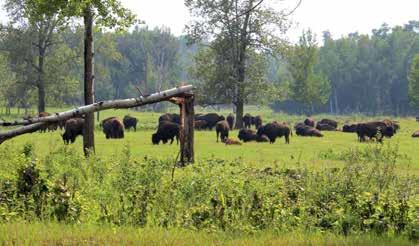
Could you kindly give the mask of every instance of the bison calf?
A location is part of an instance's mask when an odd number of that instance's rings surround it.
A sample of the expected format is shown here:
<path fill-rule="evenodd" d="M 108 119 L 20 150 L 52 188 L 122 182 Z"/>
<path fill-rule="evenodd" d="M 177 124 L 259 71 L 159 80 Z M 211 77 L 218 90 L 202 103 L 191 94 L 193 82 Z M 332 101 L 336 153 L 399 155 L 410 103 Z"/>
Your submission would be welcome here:
<path fill-rule="evenodd" d="M 223 142 L 227 145 L 241 145 L 243 144 L 239 141 L 232 139 L 226 138 L 223 140 L 221 141 Z"/>

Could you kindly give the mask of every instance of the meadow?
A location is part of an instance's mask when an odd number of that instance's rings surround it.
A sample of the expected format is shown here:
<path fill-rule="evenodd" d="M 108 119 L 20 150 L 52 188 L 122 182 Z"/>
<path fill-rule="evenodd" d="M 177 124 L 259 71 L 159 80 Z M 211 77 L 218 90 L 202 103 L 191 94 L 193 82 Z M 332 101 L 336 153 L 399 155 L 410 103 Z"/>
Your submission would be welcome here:
<path fill-rule="evenodd" d="M 0 242 L 26 244 L 51 242 L 67 244 L 84 244 L 106 242 L 117 245 L 122 239 L 128 242 L 148 242 L 152 244 L 267 244 L 322 244 L 335 245 L 414 244 L 417 235 L 418 213 L 417 185 L 419 169 L 418 139 L 411 138 L 412 131 L 419 130 L 419 125 L 414 118 L 398 118 L 402 129 L 393 138 L 384 140 L 384 144 L 357 142 L 356 133 L 326 132 L 323 138 L 292 137 L 288 146 L 282 137 L 275 144 L 263 143 L 246 143 L 240 146 L 227 146 L 216 142 L 215 131 L 195 131 L 195 163 L 184 168 L 172 168 L 179 149 L 178 145 L 151 145 L 151 139 L 160 113 L 119 110 L 100 112 L 101 119 L 111 116 L 123 117 L 126 113 L 138 118 L 140 127 L 136 132 L 126 132 L 124 139 L 106 140 L 98 125 L 95 134 L 96 154 L 85 160 L 82 151 L 82 140 L 79 136 L 74 145 L 64 146 L 59 131 L 48 133 L 34 133 L 18 137 L 0 145 Z M 304 120 L 303 116 L 286 115 L 272 112 L 266 109 L 248 108 L 247 112 L 262 115 L 264 122 L 279 120 L 292 124 Z M 325 117 L 337 119 L 340 124 L 372 119 L 361 115 L 339 116 L 315 115 L 316 120 Z M 237 131 L 231 131 L 230 137 L 237 138 Z M 43 233 L 47 231 L 60 231 L 60 233 Z M 19 232 L 18 227 L 28 228 Z M 52 113 L 61 109 L 49 109 Z M 16 114 L 9 118 L 21 117 Z M 380 119 L 389 117 L 374 117 Z"/>

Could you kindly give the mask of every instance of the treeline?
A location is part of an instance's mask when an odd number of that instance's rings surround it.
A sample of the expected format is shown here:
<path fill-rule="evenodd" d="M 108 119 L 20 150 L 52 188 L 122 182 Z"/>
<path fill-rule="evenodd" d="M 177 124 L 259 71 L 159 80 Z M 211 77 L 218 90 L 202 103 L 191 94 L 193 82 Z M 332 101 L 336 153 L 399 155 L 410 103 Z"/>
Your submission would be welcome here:
<path fill-rule="evenodd" d="M 408 24 L 391 28 L 387 25 L 383 25 L 378 29 L 373 30 L 371 35 L 353 33 L 338 39 L 333 39 L 329 32 L 323 32 L 323 44 L 318 51 L 318 59 L 315 69 L 328 78 L 330 87 L 328 101 L 323 105 L 315 105 L 314 109 L 315 113 L 334 113 L 338 114 L 353 113 L 406 115 L 415 112 L 409 103 L 408 90 L 408 73 L 414 56 L 419 53 L 419 21 L 410 21 Z M 290 100 L 274 103 L 272 108 L 286 112 L 303 113 L 306 106 Z M 288 70 L 279 70 L 279 76 L 283 85 L 287 85 L 290 76 Z"/>
<path fill-rule="evenodd" d="M 186 38 L 173 36 L 168 28 L 156 28 L 151 30 L 146 27 L 135 27 L 131 31 L 122 33 L 104 32 L 96 29 L 95 36 L 95 96 L 97 101 L 102 100 L 138 96 L 138 88 L 145 94 L 177 85 L 181 81 L 187 80 L 187 74 L 184 68 L 190 66 L 194 46 L 186 46 Z M 36 43 L 41 34 L 28 27 L 3 26 L 1 30 L 0 74 L 2 78 L 0 82 L 0 103 L 7 108 L 16 107 L 25 109 L 39 103 L 39 61 L 40 57 L 39 48 Z M 77 105 L 83 105 L 83 27 L 68 27 L 52 34 L 51 42 L 43 56 L 43 75 L 46 105 L 52 106 Z"/>
<path fill-rule="evenodd" d="M 419 21 L 410 21 L 407 25 L 390 28 L 386 24 L 374 30 L 371 35 L 354 33 L 335 40 L 329 32 L 323 32 L 323 43 L 311 42 L 315 47 L 313 71 L 312 84 L 298 84 L 297 77 L 305 67 L 293 72 L 290 58 L 281 51 L 274 55 L 278 59 L 266 58 L 267 63 L 266 70 L 256 72 L 265 74 L 264 78 L 271 85 L 270 92 L 279 95 L 269 96 L 269 100 L 260 96 L 254 97 L 253 104 L 268 103 L 273 109 L 290 113 L 325 113 L 342 114 L 351 113 L 404 115 L 413 113 L 415 109 L 409 104 L 408 89 L 408 74 L 414 55 L 419 53 Z M 40 32 L 29 25 L 10 25 L 1 27 L 0 40 L 0 103 L 7 109 L 14 107 L 27 109 L 39 104 L 42 90 L 45 95 L 45 104 L 50 106 L 83 105 L 83 28 L 77 26 L 54 29 L 44 50 L 40 52 L 39 44 Z M 137 26 L 127 32 L 119 33 L 96 30 L 95 35 L 95 96 L 97 100 L 131 97 L 138 95 L 137 87 L 145 94 L 177 85 L 182 81 L 202 85 L 198 78 L 190 74 L 197 61 L 194 57 L 199 58 L 199 44 L 188 46 L 186 37 L 176 37 L 166 28 L 149 29 Z M 304 87 L 308 90 L 320 89 L 325 100 L 305 102 L 306 96 L 300 96 L 302 100 L 295 94 L 304 91 L 297 86 Z M 305 54 L 313 51 L 310 47 L 299 51 Z M 212 101 L 203 104 L 217 103 L 217 97 L 212 97 Z M 205 64 L 201 64 L 201 73 L 206 72 Z M 157 104 L 154 109 L 161 110 L 162 104 Z M 43 68 L 39 67 L 41 55 Z M 261 86 L 252 86 L 252 90 Z"/>

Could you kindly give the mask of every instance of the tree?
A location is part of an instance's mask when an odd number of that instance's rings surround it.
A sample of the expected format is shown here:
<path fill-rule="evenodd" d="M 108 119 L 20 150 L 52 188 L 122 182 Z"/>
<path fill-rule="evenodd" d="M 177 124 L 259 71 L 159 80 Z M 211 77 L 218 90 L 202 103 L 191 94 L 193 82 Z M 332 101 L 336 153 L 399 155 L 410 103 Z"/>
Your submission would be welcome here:
<path fill-rule="evenodd" d="M 129 10 L 125 8 L 116 0 L 87 0 L 83 1 L 75 0 L 64 1 L 60 0 L 27 0 L 27 5 L 38 13 L 43 14 L 59 14 L 63 17 L 82 17 L 85 29 L 84 40 L 84 101 L 86 105 L 94 103 L 94 70 L 93 29 L 94 19 L 99 26 L 111 28 L 124 28 L 130 25 L 134 22 L 134 16 Z M 94 151 L 94 113 L 89 113 L 85 115 L 85 124 L 83 138 L 83 145 L 86 157 L 90 152 Z"/>
<path fill-rule="evenodd" d="M 419 53 L 414 56 L 410 69 L 408 77 L 409 83 L 409 96 L 411 104 L 415 106 L 413 107 L 419 108 Z"/>
<path fill-rule="evenodd" d="M 20 28 L 29 33 L 26 37 L 30 39 L 31 48 L 35 51 L 31 58 L 27 61 L 34 69 L 36 76 L 35 85 L 38 91 L 38 112 L 44 112 L 46 103 L 46 92 L 45 69 L 45 63 L 49 51 L 54 44 L 54 32 L 63 24 L 63 20 L 57 13 L 49 12 L 41 12 L 38 6 L 38 4 L 30 0 L 7 0 L 5 6 L 14 23 L 20 23 Z"/>
<path fill-rule="evenodd" d="M 289 66 L 293 81 L 291 85 L 292 99 L 309 107 L 306 113 L 311 114 L 313 113 L 315 105 L 320 105 L 326 103 L 329 97 L 330 91 L 330 84 L 327 78 L 325 78 L 322 74 L 315 70 L 315 67 L 318 61 L 318 49 L 315 37 L 310 30 L 309 30 L 301 36 L 297 45 L 290 47 L 289 51 L 287 51 L 287 55 Z"/>
<path fill-rule="evenodd" d="M 276 11 L 261 0 L 185 0 L 185 4 L 189 9 L 192 15 L 196 18 L 191 25 L 187 28 L 190 39 L 194 42 L 205 40 L 212 40 L 208 47 L 210 51 L 205 51 L 211 56 L 213 64 L 211 70 L 214 74 L 208 74 L 207 78 L 198 77 L 206 82 L 208 88 L 212 88 L 216 89 L 216 97 L 222 101 L 227 101 L 234 104 L 236 108 L 236 128 L 241 128 L 243 124 L 242 120 L 244 108 L 244 104 L 249 101 L 249 96 L 246 92 L 251 91 L 252 82 L 249 77 L 249 66 L 252 58 L 263 52 L 272 51 L 281 41 L 276 34 L 285 31 L 287 28 L 286 14 L 284 10 L 280 11 Z M 252 91 L 254 92 L 267 93 L 260 89 Z M 201 56 L 196 59 L 205 59 L 205 57 Z M 205 69 L 197 67 L 196 70 L 201 70 Z M 259 81 L 263 79 L 258 78 Z M 255 98 L 261 98 L 261 96 Z"/>

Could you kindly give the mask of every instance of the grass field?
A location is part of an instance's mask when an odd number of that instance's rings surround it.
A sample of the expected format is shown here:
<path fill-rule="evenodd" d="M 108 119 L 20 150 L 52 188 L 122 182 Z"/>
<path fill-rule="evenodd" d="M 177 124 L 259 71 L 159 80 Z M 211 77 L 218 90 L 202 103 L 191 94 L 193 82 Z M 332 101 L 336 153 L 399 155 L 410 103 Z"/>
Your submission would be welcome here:
<path fill-rule="evenodd" d="M 283 138 L 277 140 L 276 144 L 258 143 L 247 143 L 241 146 L 226 146 L 220 143 L 216 143 L 215 131 L 195 131 L 195 148 L 197 160 L 205 160 L 211 158 L 217 158 L 225 160 L 232 160 L 239 159 L 249 164 L 259 165 L 268 162 L 283 166 L 292 166 L 297 163 L 316 166 L 336 166 L 341 162 L 340 154 L 358 148 L 362 149 L 376 143 L 358 143 L 355 133 L 329 132 L 323 132 L 325 137 L 321 138 L 301 137 L 293 136 L 289 145 L 285 144 Z M 140 129 L 136 132 L 126 132 L 125 139 L 107 140 L 98 126 L 95 135 L 96 151 L 97 155 L 105 158 L 111 156 L 119 155 L 127 145 L 130 149 L 133 155 L 140 158 L 145 156 L 162 159 L 175 158 L 179 149 L 176 144 L 155 146 L 151 144 L 151 136 L 154 132 L 160 113 L 139 112 L 124 110 L 110 110 L 101 113 L 101 120 L 110 116 L 116 116 L 122 119 L 124 115 L 129 114 L 139 119 Z M 419 125 L 414 118 L 397 119 L 401 125 L 401 131 L 391 139 L 385 139 L 385 143 L 399 148 L 398 169 L 419 172 L 419 140 L 411 137 L 412 132 L 419 129 Z M 62 144 L 60 131 L 45 134 L 37 133 L 21 136 L 7 142 L 2 146 L 22 146 L 26 143 L 32 143 L 40 156 L 47 154 Z M 252 114 L 261 114 L 265 122 L 269 122 L 273 120 L 285 121 L 291 124 L 304 120 L 304 116 L 292 116 L 273 113 L 265 109 L 261 111 L 251 111 Z M 354 122 L 367 119 L 366 117 L 356 116 L 337 117 L 341 127 L 344 122 Z M 75 151 L 81 153 L 82 149 L 82 140 L 80 136 L 71 148 Z M 237 139 L 238 130 L 230 132 L 230 137 Z M 327 117 L 337 119 L 333 116 L 319 115 L 314 118 Z M 381 120 L 387 117 L 374 117 Z M 226 116 L 228 112 L 221 112 Z M 52 109 L 49 111 L 58 111 Z"/>
<path fill-rule="evenodd" d="M 160 113 L 142 112 L 123 110 L 108 110 L 100 114 L 101 120 L 110 116 L 122 117 L 127 114 L 138 118 L 140 127 L 136 132 L 125 132 L 125 139 L 107 140 L 98 126 L 95 133 L 96 155 L 90 160 L 83 159 L 82 140 L 79 136 L 75 144 L 64 147 L 59 131 L 48 133 L 35 133 L 17 137 L 0 145 L 0 222 L 0 244 L 82 244 L 115 244 L 188 245 L 225 245 L 404 245 L 415 244 L 407 238 L 416 237 L 412 230 L 418 219 L 417 185 L 419 170 L 419 139 L 411 138 L 412 131 L 419 130 L 419 125 L 414 118 L 399 118 L 401 129 L 392 139 L 385 139 L 383 145 L 375 143 L 358 143 L 356 133 L 324 132 L 324 138 L 292 137 L 288 146 L 282 137 L 275 144 L 263 143 L 246 143 L 240 146 L 227 146 L 216 142 L 215 131 L 195 131 L 195 164 L 185 168 L 176 169 L 174 181 L 171 177 L 173 162 L 179 150 L 178 145 L 151 145 L 151 139 Z M 5 188 L 19 189 L 20 170 L 35 163 L 48 190 L 45 199 L 35 187 L 25 198 Z M 265 123 L 273 120 L 284 121 L 292 124 L 304 120 L 304 116 L 295 116 L 274 113 L 266 109 L 249 108 L 247 112 L 262 115 Z M 325 117 L 337 119 L 340 124 L 370 119 L 364 116 L 335 116 L 317 115 L 316 120 Z M 22 117 L 16 114 L 1 117 L 7 119 Z M 237 138 L 237 131 L 231 131 L 230 137 Z M 349 231 L 353 233 L 349 237 L 342 236 Z M 45 211 L 38 212 L 37 206 L 41 206 Z M 6 201 L 2 207 L 2 197 L 6 197 Z M 54 113 L 61 109 L 49 109 Z M 56 223 L 60 219 L 67 223 Z M 342 171 L 336 173 L 336 166 Z M 294 201 L 294 195 L 300 198 Z"/>

